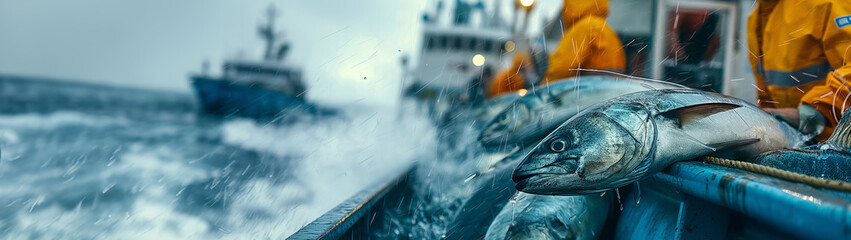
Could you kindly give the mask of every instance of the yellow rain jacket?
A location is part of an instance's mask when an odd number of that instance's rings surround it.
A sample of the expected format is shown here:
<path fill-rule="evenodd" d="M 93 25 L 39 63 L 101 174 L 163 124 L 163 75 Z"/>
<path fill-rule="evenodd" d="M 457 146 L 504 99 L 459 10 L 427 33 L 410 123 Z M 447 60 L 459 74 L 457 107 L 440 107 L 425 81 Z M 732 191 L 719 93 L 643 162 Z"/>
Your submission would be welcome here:
<path fill-rule="evenodd" d="M 506 93 L 517 91 L 526 87 L 525 80 L 522 72 L 523 68 L 527 68 L 530 67 L 531 57 L 525 54 L 517 53 L 513 60 L 512 67 L 497 74 L 490 82 L 487 86 L 486 95 L 491 98 Z"/>
<path fill-rule="evenodd" d="M 605 22 L 609 12 L 609 0 L 564 0 L 563 21 L 566 31 L 561 41 L 549 58 L 549 64 L 547 72 L 540 85 L 545 85 L 550 82 L 576 76 L 580 71 L 570 70 L 579 68 L 588 69 L 606 70 L 618 72 L 623 72 L 627 63 L 623 46 L 616 32 Z"/>
<path fill-rule="evenodd" d="M 848 98 L 850 90 L 845 80 L 851 80 L 851 41 L 851 3 L 847 0 L 759 0 L 757 6 L 748 18 L 748 32 L 749 58 L 755 74 L 759 106 L 769 108 L 795 108 L 802 104 L 808 104 L 818 110 L 828 120 L 824 130 L 816 139 L 825 140 L 832 132 L 843 112 L 851 103 Z"/>
<path fill-rule="evenodd" d="M 565 0 L 563 7 L 563 23 L 566 31 L 559 44 L 549 58 L 549 65 L 546 74 L 540 84 L 545 85 L 550 82 L 579 75 L 579 71 L 569 70 L 578 68 L 617 71 L 622 73 L 626 65 L 626 60 L 623 46 L 616 33 L 606 22 L 606 18 L 609 12 L 609 5 L 608 0 Z M 521 62 L 525 65 L 530 59 L 523 60 L 527 55 L 523 55 L 515 58 L 514 63 L 511 67 L 495 76 L 491 82 L 493 91 L 488 92 L 490 97 L 522 88 L 525 81 L 524 76 L 520 74 Z"/>

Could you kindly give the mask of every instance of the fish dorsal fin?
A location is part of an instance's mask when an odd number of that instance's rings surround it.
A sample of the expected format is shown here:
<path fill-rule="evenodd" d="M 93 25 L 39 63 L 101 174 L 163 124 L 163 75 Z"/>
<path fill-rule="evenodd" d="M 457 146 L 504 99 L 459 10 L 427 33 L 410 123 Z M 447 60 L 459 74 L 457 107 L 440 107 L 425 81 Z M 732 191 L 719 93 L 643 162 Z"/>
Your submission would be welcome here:
<path fill-rule="evenodd" d="M 709 147 L 718 150 L 720 150 L 732 148 L 744 146 L 755 143 L 760 141 L 760 139 L 756 138 L 752 138 L 754 139 L 742 139 L 723 142 L 709 144 L 705 144 Z"/>
<path fill-rule="evenodd" d="M 830 136 L 826 142 L 839 147 L 846 148 L 851 148 L 851 120 L 849 116 L 851 113 L 851 109 L 846 110 L 842 118 L 835 128 L 833 133 Z"/>
<path fill-rule="evenodd" d="M 665 117 L 677 120 L 680 127 L 718 113 L 724 112 L 730 110 L 741 107 L 741 105 L 729 103 L 706 103 L 702 104 L 692 105 L 669 110 L 660 114 Z"/>

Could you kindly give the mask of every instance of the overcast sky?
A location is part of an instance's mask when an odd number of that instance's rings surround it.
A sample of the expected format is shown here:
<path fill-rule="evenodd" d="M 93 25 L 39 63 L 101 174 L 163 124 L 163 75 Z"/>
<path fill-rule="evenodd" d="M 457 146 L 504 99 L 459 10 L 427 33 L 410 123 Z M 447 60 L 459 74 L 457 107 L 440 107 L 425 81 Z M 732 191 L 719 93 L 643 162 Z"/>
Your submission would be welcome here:
<path fill-rule="evenodd" d="M 292 44 L 288 59 L 305 69 L 305 80 L 310 87 L 309 98 L 327 101 L 379 100 L 396 97 L 400 75 L 398 58 L 404 54 L 413 55 L 417 42 L 422 11 L 434 6 L 434 0 L 362 0 L 244 1 L 202 0 L 153 0 L 135 1 L 89 0 L 62 1 L 48 0 L 0 0 L 0 74 L 38 76 L 134 87 L 189 91 L 188 75 L 192 72 L 199 72 L 203 61 L 209 58 L 213 70 L 218 71 L 222 59 L 242 55 L 248 58 L 259 58 L 263 45 L 256 33 L 257 26 L 265 20 L 265 10 L 271 3 L 279 8 L 278 27 Z M 559 0 L 539 0 L 537 12 L 550 12 L 561 5 Z M 511 1 L 505 0 L 504 8 L 508 8 Z"/>

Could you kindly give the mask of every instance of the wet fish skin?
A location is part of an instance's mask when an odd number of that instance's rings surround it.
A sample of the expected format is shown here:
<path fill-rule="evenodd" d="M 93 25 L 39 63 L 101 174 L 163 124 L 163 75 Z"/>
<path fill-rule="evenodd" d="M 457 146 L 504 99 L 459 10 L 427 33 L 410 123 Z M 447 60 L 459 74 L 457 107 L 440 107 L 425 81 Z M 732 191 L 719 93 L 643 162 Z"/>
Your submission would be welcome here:
<path fill-rule="evenodd" d="M 485 127 L 478 138 L 481 145 L 487 149 L 507 145 L 524 145 L 541 139 L 563 122 L 580 111 L 590 106 L 621 95 L 648 90 L 676 88 L 686 88 L 680 85 L 661 81 L 633 79 L 605 76 L 588 76 L 558 81 L 537 89 L 518 99 L 496 115 Z"/>
<path fill-rule="evenodd" d="M 492 170 L 484 172 L 473 180 L 478 186 L 469 199 L 468 198 L 447 226 L 447 236 L 443 239 L 475 239 L 484 236 L 488 227 L 501 210 L 517 192 L 511 177 L 514 168 L 522 159 L 534 145 L 533 146 L 519 147 L 496 164 L 492 166 Z"/>
<path fill-rule="evenodd" d="M 484 106 L 481 110 L 481 115 L 479 119 L 484 121 L 488 121 L 493 118 L 497 115 L 504 109 L 508 107 L 522 97 L 516 92 L 510 92 L 498 96 L 492 99 L 490 99 L 484 102 Z"/>
<path fill-rule="evenodd" d="M 761 153 L 797 146 L 806 140 L 800 133 L 751 104 L 731 97 L 689 89 L 665 89 L 628 94 L 589 108 L 566 121 L 532 150 L 516 168 L 512 177 L 518 190 L 529 193 L 555 195 L 577 195 L 603 191 L 627 185 L 659 171 L 676 162 L 688 160 L 707 155 L 730 158 L 747 159 Z"/>
<path fill-rule="evenodd" d="M 817 144 L 806 147 L 800 150 L 796 149 L 785 149 L 761 154 L 750 160 L 755 163 L 781 169 L 821 178 L 851 182 L 851 111 L 846 110 L 844 115 L 832 134 L 824 143 Z"/>
<path fill-rule="evenodd" d="M 507 170 L 511 171 L 523 158 L 527 154 L 528 154 L 537 143 L 536 143 L 525 146 L 516 146 L 510 151 L 506 153 L 483 153 L 478 157 L 477 168 L 478 173 L 482 174 L 496 170 Z M 509 181 L 511 172 L 509 173 Z"/>
<path fill-rule="evenodd" d="M 758 164 L 821 178 L 851 182 L 851 153 L 842 150 L 834 149 L 827 147 L 823 149 L 820 147 L 828 145 L 819 144 L 800 150 L 795 150 L 791 149 L 769 152 L 755 157 L 752 161 Z"/>
<path fill-rule="evenodd" d="M 595 239 L 601 235 L 601 231 L 611 208 L 611 200 L 609 196 L 604 197 L 596 194 L 576 196 L 558 196 L 536 195 L 524 193 L 517 193 L 516 199 L 507 204 L 502 209 L 488 229 L 485 239 L 510 239 L 514 240 L 533 239 Z"/>

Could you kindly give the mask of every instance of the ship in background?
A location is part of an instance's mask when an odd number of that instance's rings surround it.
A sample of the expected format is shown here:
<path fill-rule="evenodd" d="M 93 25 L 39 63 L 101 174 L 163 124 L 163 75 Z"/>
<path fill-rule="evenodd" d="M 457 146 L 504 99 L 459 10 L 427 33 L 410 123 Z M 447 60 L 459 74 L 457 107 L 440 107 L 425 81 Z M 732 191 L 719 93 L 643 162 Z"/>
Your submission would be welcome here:
<path fill-rule="evenodd" d="M 501 8 L 498 1 L 494 1 L 492 6 L 487 6 L 483 1 L 473 2 L 455 0 L 450 8 L 444 8 L 444 1 L 437 1 L 435 10 L 424 13 L 422 17 L 421 43 L 418 56 L 409 70 L 407 58 L 403 57 L 402 63 L 405 74 L 403 78 L 403 96 L 416 102 L 422 108 L 426 109 L 431 117 L 437 118 L 451 108 L 460 104 L 478 101 L 484 88 L 482 82 L 503 67 L 503 63 L 511 59 L 511 55 L 517 47 L 513 39 L 516 33 L 512 31 L 516 26 L 506 22 L 501 15 Z"/>
<path fill-rule="evenodd" d="M 293 108 L 307 109 L 311 112 L 316 112 L 316 107 L 305 102 L 306 88 L 302 79 L 302 69 L 285 63 L 284 59 L 289 49 L 289 43 L 279 41 L 280 33 L 276 32 L 274 25 L 276 11 L 274 7 L 270 7 L 268 13 L 268 22 L 258 28 L 259 35 L 265 42 L 264 57 L 260 60 L 228 59 L 223 62 L 222 77 L 214 77 L 206 73 L 206 62 L 204 68 L 204 73 L 191 76 L 192 85 L 204 112 L 215 115 L 226 116 L 238 116 L 256 118 L 274 118 L 285 110 Z"/>

